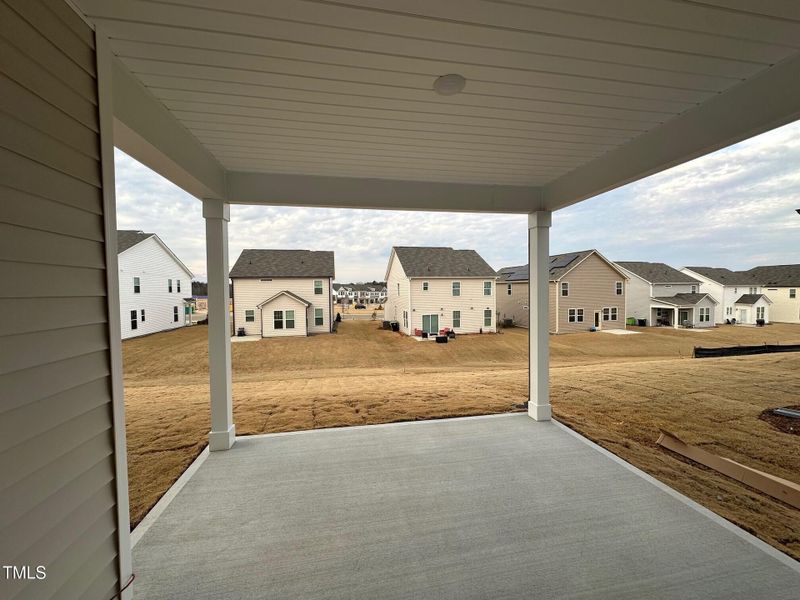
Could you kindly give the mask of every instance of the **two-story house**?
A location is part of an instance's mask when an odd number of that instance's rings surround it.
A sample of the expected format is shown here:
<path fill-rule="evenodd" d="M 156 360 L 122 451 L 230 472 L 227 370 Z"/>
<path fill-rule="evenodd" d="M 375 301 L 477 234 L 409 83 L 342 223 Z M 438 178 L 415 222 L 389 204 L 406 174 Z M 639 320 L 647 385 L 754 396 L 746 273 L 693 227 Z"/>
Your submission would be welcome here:
<path fill-rule="evenodd" d="M 772 304 L 769 308 L 770 312 L 770 318 L 772 322 L 792 323 L 800 323 L 800 264 L 792 264 L 788 265 L 759 266 L 746 271 L 761 283 L 763 293 L 768 297 Z"/>
<path fill-rule="evenodd" d="M 191 282 L 193 274 L 156 234 L 133 230 L 119 230 L 117 234 L 118 246 L 118 262 L 122 339 L 178 328 L 191 323 L 191 317 L 187 312 L 184 298 L 191 295 Z"/>
<path fill-rule="evenodd" d="M 593 327 L 597 329 L 624 329 L 626 314 L 625 303 L 627 276 L 616 265 L 594 249 L 550 256 L 549 279 L 549 331 L 554 334 L 586 331 Z M 501 320 L 510 320 L 514 326 L 529 327 L 529 270 L 528 265 L 501 268 L 498 272 L 498 311 Z"/>
<path fill-rule="evenodd" d="M 387 299 L 384 307 L 386 319 L 398 321 L 401 331 L 410 336 L 418 330 L 433 334 L 447 327 L 460 334 L 496 331 L 496 308 L 495 271 L 475 250 L 457 250 L 447 247 L 392 247 L 386 274 L 387 286 Z"/>
<path fill-rule="evenodd" d="M 234 332 L 244 328 L 245 335 L 259 335 L 263 337 L 294 336 L 304 336 L 317 333 L 330 333 L 333 329 L 333 303 L 334 253 L 329 251 L 255 249 L 244 249 L 230 272 L 233 288 L 234 307 L 233 316 Z"/>
<path fill-rule="evenodd" d="M 632 317 L 649 326 L 696 327 L 714 327 L 714 312 L 718 302 L 709 294 L 701 290 L 701 281 L 664 263 L 635 261 L 616 261 L 616 263 L 629 278 L 626 300 L 626 310 L 628 317 Z"/>
<path fill-rule="evenodd" d="M 682 272 L 700 281 L 704 292 L 708 293 L 719 303 L 715 306 L 714 317 L 714 322 L 718 324 L 728 323 L 753 324 L 760 320 L 768 324 L 771 301 L 763 292 L 762 286 L 758 278 L 751 273 L 743 271 L 735 271 L 725 268 L 692 266 L 681 268 Z"/>

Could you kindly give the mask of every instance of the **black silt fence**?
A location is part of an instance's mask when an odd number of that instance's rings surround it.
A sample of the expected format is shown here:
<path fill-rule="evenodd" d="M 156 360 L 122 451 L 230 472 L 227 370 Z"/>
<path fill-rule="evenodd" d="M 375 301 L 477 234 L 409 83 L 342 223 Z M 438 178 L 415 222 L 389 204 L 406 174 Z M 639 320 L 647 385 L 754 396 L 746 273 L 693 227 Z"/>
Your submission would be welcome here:
<path fill-rule="evenodd" d="M 694 347 L 693 358 L 723 357 L 749 355 L 785 352 L 796 352 L 800 351 L 800 344 L 764 344 L 753 346 L 739 346 L 712 348 Z"/>

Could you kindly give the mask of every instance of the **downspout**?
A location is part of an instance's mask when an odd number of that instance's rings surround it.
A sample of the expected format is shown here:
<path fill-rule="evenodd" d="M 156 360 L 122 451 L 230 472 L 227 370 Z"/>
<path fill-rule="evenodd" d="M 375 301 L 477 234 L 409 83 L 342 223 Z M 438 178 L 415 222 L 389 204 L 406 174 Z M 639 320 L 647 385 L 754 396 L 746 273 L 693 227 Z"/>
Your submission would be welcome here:
<path fill-rule="evenodd" d="M 559 282 L 557 281 L 555 282 L 556 288 L 556 319 L 555 334 L 559 333 L 560 318 L 559 307 L 559 298 L 560 294 L 559 291 Z M 550 283 L 548 280 L 548 292 Z"/>
<path fill-rule="evenodd" d="M 412 304 L 412 292 L 411 294 L 412 286 L 412 282 L 411 278 L 407 278 L 409 287 L 408 294 L 408 331 L 406 331 L 407 336 L 412 333 L 413 329 Z"/>

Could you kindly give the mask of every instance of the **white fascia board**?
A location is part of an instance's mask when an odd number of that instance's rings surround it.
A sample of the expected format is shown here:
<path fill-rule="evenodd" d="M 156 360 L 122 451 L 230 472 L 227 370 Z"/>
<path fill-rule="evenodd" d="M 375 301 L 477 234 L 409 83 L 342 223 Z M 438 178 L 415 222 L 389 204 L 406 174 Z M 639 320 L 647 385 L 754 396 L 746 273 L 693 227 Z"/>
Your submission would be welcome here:
<path fill-rule="evenodd" d="M 541 203 L 541 189 L 536 187 L 432 182 L 384 179 L 228 171 L 227 176 L 228 201 L 232 203 L 295 206 L 426 211 L 517 213 L 527 213 L 539 210 Z"/>
<path fill-rule="evenodd" d="M 216 159 L 128 70 L 118 58 L 112 58 L 114 126 L 114 144 L 124 152 L 163 176 L 197 198 L 225 198 L 225 169 Z"/>
<path fill-rule="evenodd" d="M 556 210 L 656 173 L 796 120 L 800 117 L 800 54 L 796 54 L 675 118 L 557 179 L 544 187 L 544 209 Z"/>

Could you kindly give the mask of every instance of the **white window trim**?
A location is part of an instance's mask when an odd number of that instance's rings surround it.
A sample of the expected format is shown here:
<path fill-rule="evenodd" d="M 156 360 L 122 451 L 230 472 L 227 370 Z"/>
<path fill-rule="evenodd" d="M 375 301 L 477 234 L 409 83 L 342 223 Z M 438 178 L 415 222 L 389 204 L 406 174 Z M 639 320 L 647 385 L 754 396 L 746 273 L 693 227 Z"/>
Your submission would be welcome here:
<path fill-rule="evenodd" d="M 317 327 L 324 326 L 324 310 L 321 308 L 315 308 L 314 311 L 314 326 Z M 323 323 L 317 324 L 317 319 L 319 318 L 323 321 L 321 322 Z M 318 315 L 319 312 L 319 316 Z"/>
<path fill-rule="evenodd" d="M 423 281 L 422 284 L 422 291 L 426 291 L 425 292 L 429 291 L 429 281 Z"/>
<path fill-rule="evenodd" d="M 584 308 L 568 308 L 568 323 L 584 323 Z"/>
<path fill-rule="evenodd" d="M 296 322 L 296 313 L 294 309 L 284 310 L 284 329 L 294 329 Z M 292 317 L 290 320 L 288 317 L 288 313 L 292 312 Z M 288 325 L 291 320 L 291 326 Z"/>
<path fill-rule="evenodd" d="M 461 285 L 461 281 L 453 281 L 451 284 L 451 295 L 454 297 L 461 297 L 461 292 L 462 290 Z M 455 286 L 458 285 L 458 294 L 455 293 Z"/>
<path fill-rule="evenodd" d="M 487 281 L 483 281 L 483 295 L 491 297 L 493 294 L 493 287 L 494 287 L 491 280 Z M 487 289 L 486 284 L 490 284 L 488 289 L 489 293 L 488 294 L 486 293 Z"/>
<path fill-rule="evenodd" d="M 569 297 L 569 282 L 561 282 L 560 285 L 560 297 Z"/>
<path fill-rule="evenodd" d="M 493 316 L 492 311 L 491 309 L 484 309 L 483 313 L 483 319 L 484 327 L 492 327 Z M 487 312 L 488 314 L 488 318 L 489 322 L 488 324 L 486 323 L 487 317 Z"/>
<path fill-rule="evenodd" d="M 457 327 L 461 328 L 461 311 L 459 310 L 456 310 L 452 311 L 452 318 L 453 328 Z M 458 318 L 456 319 L 456 314 L 458 314 Z M 456 326 L 456 320 L 459 322 Z"/>
<path fill-rule="evenodd" d="M 314 295 L 323 295 L 324 293 L 324 289 L 323 280 L 313 280 Z"/>
<path fill-rule="evenodd" d="M 620 281 L 616 281 L 615 284 L 614 290 L 616 295 L 620 296 L 624 294 L 624 282 Z"/>
<path fill-rule="evenodd" d="M 249 309 L 245 310 L 245 322 L 255 322 L 255 310 L 253 309 Z M 250 319 L 248 313 L 252 313 L 252 319 Z"/>
<path fill-rule="evenodd" d="M 509 283 L 507 285 L 507 295 L 512 295 L 512 285 L 513 284 Z"/>
<path fill-rule="evenodd" d="M 618 320 L 619 312 L 618 307 L 613 306 L 611 307 L 610 308 L 610 316 L 609 320 L 613 322 L 619 321 Z"/>
<path fill-rule="evenodd" d="M 611 307 L 602 307 L 601 312 L 603 322 L 604 321 L 610 321 L 611 313 Z"/>
<path fill-rule="evenodd" d="M 284 330 L 284 310 L 274 310 L 272 317 L 273 330 Z M 277 327 L 276 324 L 280 320 L 280 327 Z"/>

